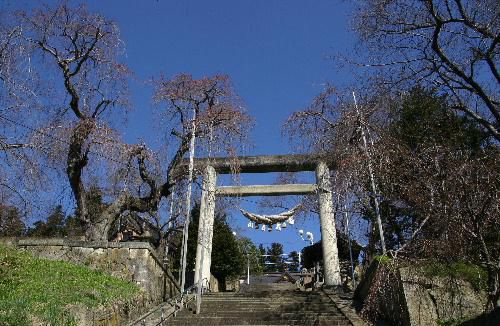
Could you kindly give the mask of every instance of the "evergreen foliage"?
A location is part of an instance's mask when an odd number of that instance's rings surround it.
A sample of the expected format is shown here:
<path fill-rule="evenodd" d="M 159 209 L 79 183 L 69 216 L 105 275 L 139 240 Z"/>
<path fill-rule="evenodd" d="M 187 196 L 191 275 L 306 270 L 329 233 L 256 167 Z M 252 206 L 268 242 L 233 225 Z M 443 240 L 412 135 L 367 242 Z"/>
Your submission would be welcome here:
<path fill-rule="evenodd" d="M 395 138 L 405 144 L 414 152 L 420 149 L 434 145 L 447 147 L 458 151 L 458 149 L 476 151 L 488 144 L 491 137 L 489 134 L 478 128 L 474 121 L 467 116 L 455 114 L 451 108 L 446 95 L 441 95 L 432 90 L 416 87 L 407 94 L 403 95 L 402 102 L 399 106 L 393 109 L 391 122 L 389 126 L 390 134 Z"/>
<path fill-rule="evenodd" d="M 57 205 L 50 214 L 45 221 L 41 220 L 34 222 L 32 227 L 27 229 L 26 235 L 30 237 L 55 237 L 76 236 L 80 236 L 84 235 L 84 224 L 77 216 L 66 216 L 61 205 Z"/>
<path fill-rule="evenodd" d="M 241 244 L 233 233 L 227 222 L 227 216 L 221 212 L 215 215 L 213 230 L 212 248 L 211 273 L 224 285 L 226 281 L 234 279 L 246 273 L 246 258 L 243 253 Z M 198 203 L 192 208 L 191 215 L 192 220 L 189 229 L 187 259 L 187 264 L 186 268 L 187 272 L 194 271 L 196 258 L 196 251 L 198 240 L 198 232 L 200 208 Z M 173 269 L 179 271 L 180 265 L 180 257 L 181 251 L 179 247 L 174 256 Z M 183 237 L 180 233 L 177 237 Z"/>
<path fill-rule="evenodd" d="M 292 251 L 290 254 L 289 259 L 291 264 L 288 267 L 289 270 L 294 271 L 299 271 L 299 253 L 296 251 Z"/>
<path fill-rule="evenodd" d="M 241 237 L 237 239 L 239 246 L 240 250 L 243 254 L 245 259 L 245 265 L 246 263 L 246 255 L 248 254 L 251 275 L 260 275 L 263 273 L 264 267 L 263 269 L 262 259 L 260 251 L 250 239 L 246 237 Z M 246 273 L 246 267 L 245 270 Z"/>
<path fill-rule="evenodd" d="M 267 266 L 266 264 L 265 270 L 269 272 L 280 272 L 284 271 L 284 259 L 282 255 L 283 253 L 283 246 L 282 244 L 273 242 L 270 247 L 267 248 L 267 250 L 266 254 L 269 255 L 266 260 Z"/>
<path fill-rule="evenodd" d="M 22 219 L 21 215 L 16 207 L 10 206 L 0 205 L 0 236 L 22 236 L 25 232 L 25 225 Z"/>

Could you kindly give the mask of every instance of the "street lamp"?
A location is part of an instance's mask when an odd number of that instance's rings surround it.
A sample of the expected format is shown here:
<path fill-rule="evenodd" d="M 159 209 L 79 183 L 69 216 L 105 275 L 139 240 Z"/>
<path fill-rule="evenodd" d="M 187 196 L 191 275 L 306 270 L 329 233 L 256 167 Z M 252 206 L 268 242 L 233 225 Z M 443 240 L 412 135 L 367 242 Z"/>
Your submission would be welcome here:
<path fill-rule="evenodd" d="M 308 241 L 309 239 L 311 246 L 314 242 L 313 234 L 310 232 L 306 232 L 306 237 Z"/>
<path fill-rule="evenodd" d="M 306 241 L 310 241 L 311 246 L 314 242 L 314 237 L 312 232 L 307 231 L 306 234 L 306 238 L 305 240 L 303 236 L 304 234 L 304 230 L 300 229 L 299 232 L 299 236 L 300 236 L 302 240 Z"/>

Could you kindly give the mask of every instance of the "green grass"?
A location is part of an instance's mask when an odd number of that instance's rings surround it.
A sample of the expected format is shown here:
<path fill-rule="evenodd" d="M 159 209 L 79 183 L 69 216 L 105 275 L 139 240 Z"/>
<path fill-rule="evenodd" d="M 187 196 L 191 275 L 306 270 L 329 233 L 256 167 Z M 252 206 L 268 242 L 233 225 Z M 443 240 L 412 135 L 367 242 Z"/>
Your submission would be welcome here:
<path fill-rule="evenodd" d="M 139 288 L 134 284 L 123 281 L 98 271 L 66 262 L 35 258 L 31 254 L 0 245 L 0 325 L 31 325 L 33 318 L 49 325 L 70 325 L 75 324 L 75 319 L 68 313 L 67 305 L 82 305 L 90 308 L 116 301 L 126 301 L 140 292 Z"/>

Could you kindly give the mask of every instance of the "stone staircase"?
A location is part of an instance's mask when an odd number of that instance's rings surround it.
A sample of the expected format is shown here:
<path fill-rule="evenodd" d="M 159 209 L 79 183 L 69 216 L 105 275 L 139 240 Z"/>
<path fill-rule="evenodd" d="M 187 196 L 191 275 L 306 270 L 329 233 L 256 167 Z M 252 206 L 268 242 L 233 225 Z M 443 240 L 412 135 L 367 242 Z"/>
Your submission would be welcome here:
<path fill-rule="evenodd" d="M 327 325 L 332 326 L 339 325 L 352 325 L 332 301 L 323 292 L 303 292 L 296 290 L 289 284 L 257 284 L 244 287 L 239 293 L 211 293 L 204 295 L 199 316 L 194 314 L 195 302 L 191 303 L 188 308 L 178 313 L 176 317 L 168 320 L 166 325 L 247 325 Z"/>

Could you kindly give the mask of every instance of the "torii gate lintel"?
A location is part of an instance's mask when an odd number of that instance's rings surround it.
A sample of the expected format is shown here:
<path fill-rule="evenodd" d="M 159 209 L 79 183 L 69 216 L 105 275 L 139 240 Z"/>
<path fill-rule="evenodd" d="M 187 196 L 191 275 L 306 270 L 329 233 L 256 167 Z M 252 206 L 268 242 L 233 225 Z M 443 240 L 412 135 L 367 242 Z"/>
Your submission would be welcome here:
<path fill-rule="evenodd" d="M 303 154 L 289 154 L 287 155 L 270 155 L 248 156 L 226 157 L 202 158 L 195 158 L 194 165 L 196 171 L 203 172 L 206 166 L 211 165 L 218 174 L 233 174 L 236 168 L 238 173 L 258 173 L 281 172 L 292 172 L 315 171 L 318 161 L 325 161 L 317 155 Z M 186 158 L 179 167 L 180 170 L 187 170 L 189 162 Z M 329 162 L 330 168 L 335 168 L 334 163 Z"/>

